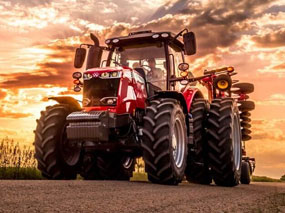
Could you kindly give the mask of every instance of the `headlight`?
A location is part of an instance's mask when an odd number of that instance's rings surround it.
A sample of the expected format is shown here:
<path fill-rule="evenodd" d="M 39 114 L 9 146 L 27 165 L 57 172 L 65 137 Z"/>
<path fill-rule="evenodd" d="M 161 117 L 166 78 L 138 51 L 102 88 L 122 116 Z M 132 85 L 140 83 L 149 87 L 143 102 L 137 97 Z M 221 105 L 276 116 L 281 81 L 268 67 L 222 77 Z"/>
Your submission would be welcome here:
<path fill-rule="evenodd" d="M 102 73 L 101 73 L 100 77 L 103 78 L 109 78 L 110 76 L 109 72 L 104 72 Z"/>
<path fill-rule="evenodd" d="M 117 72 L 112 72 L 111 75 L 111 77 L 118 77 L 119 73 Z"/>
<path fill-rule="evenodd" d="M 105 72 L 101 73 L 100 78 L 120 78 L 121 76 L 121 72 L 113 71 L 115 72 Z"/>
<path fill-rule="evenodd" d="M 118 43 L 119 41 L 119 39 L 113 39 L 112 42 L 114 43 Z"/>
<path fill-rule="evenodd" d="M 88 80 L 92 78 L 92 75 L 89 73 L 84 73 L 83 75 L 83 79 L 86 80 Z"/>
<path fill-rule="evenodd" d="M 116 105 L 117 103 L 117 98 L 115 97 L 105 97 L 103 98 L 99 101 L 105 105 Z"/>
<path fill-rule="evenodd" d="M 107 102 L 108 105 L 110 105 L 114 104 L 114 100 L 112 99 L 108 99 Z"/>

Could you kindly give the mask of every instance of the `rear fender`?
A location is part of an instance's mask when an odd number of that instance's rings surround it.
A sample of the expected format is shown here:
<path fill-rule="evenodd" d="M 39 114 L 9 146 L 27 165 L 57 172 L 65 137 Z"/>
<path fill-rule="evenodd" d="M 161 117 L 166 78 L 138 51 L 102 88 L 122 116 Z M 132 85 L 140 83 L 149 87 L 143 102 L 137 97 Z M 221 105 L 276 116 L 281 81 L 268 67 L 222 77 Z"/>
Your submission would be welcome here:
<path fill-rule="evenodd" d="M 78 111 L 82 110 L 82 109 L 78 101 L 72 97 L 66 96 L 58 96 L 56 97 L 50 97 L 47 99 L 52 100 L 53 100 L 59 103 L 60 104 L 64 104 L 69 105 L 72 109 L 73 110 Z"/>
<path fill-rule="evenodd" d="M 185 100 L 185 102 L 187 106 L 187 112 L 190 112 L 191 106 L 194 99 L 194 98 L 198 97 L 196 98 L 204 98 L 202 93 L 199 89 L 195 88 L 188 88 L 183 91 L 183 96 Z"/>

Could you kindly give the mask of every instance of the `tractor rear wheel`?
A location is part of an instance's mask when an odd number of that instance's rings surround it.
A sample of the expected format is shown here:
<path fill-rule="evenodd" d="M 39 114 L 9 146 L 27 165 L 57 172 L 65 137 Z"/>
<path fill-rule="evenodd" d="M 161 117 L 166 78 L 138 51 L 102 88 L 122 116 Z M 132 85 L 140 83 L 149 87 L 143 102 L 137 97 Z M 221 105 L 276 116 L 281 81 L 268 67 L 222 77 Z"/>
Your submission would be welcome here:
<path fill-rule="evenodd" d="M 142 143 L 143 153 L 143 158 L 145 162 L 145 168 L 148 175 L 148 179 L 152 182 L 162 184 L 176 185 L 182 181 L 186 165 L 187 151 L 187 137 L 185 117 L 182 107 L 177 100 L 168 98 L 163 99 L 159 99 L 151 101 L 149 106 L 146 109 L 146 115 L 144 118 Z"/>
<path fill-rule="evenodd" d="M 74 179 L 76 178 L 81 149 L 76 146 L 72 146 L 67 139 L 66 134 L 66 119 L 67 115 L 74 111 L 68 105 L 60 104 L 52 106 L 48 107 L 47 106 L 46 111 L 41 111 L 41 116 L 39 120 L 37 120 L 37 126 L 35 132 L 35 157 L 38 162 L 38 168 L 42 173 L 43 176 L 49 179 Z"/>
<path fill-rule="evenodd" d="M 242 162 L 241 173 L 241 177 L 240 182 L 243 184 L 250 184 L 251 180 L 251 177 L 250 166 L 248 162 Z"/>
<path fill-rule="evenodd" d="M 208 122 L 208 151 L 209 163 L 214 180 L 217 185 L 226 186 L 235 186 L 239 184 L 241 172 L 241 161 L 242 157 L 241 144 L 241 131 L 239 113 L 238 107 L 237 107 L 232 98 L 225 98 L 221 99 L 214 99 L 210 107 Z"/>
<path fill-rule="evenodd" d="M 187 166 L 185 171 L 186 179 L 191 182 L 202 184 L 210 184 L 212 180 L 209 170 L 207 159 L 207 154 L 205 124 L 207 113 L 207 101 L 202 98 L 195 98 L 191 106 L 190 113 L 192 114 L 193 122 L 193 135 L 194 149 L 188 145 L 188 149 Z"/>
<path fill-rule="evenodd" d="M 135 168 L 135 159 L 131 157 L 127 156 L 122 156 L 118 154 L 113 154 L 115 155 L 98 155 L 97 158 L 98 175 L 98 179 L 105 180 L 130 180 L 133 174 L 133 172 Z"/>

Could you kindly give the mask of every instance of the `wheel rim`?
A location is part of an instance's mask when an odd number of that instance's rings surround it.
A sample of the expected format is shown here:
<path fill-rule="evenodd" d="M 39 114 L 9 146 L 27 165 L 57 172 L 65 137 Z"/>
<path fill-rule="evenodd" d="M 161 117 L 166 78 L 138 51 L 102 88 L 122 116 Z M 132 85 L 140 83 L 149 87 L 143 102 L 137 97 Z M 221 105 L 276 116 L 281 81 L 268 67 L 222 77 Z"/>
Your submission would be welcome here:
<path fill-rule="evenodd" d="M 123 160 L 123 167 L 126 169 L 128 169 L 132 166 L 134 159 L 130 157 L 125 157 Z"/>
<path fill-rule="evenodd" d="M 241 166 L 241 136 L 239 122 L 237 114 L 234 115 L 234 120 L 233 124 L 232 133 L 233 138 L 232 142 L 234 158 L 234 163 L 237 171 L 238 170 L 239 170 Z"/>
<path fill-rule="evenodd" d="M 62 158 L 67 165 L 72 166 L 76 165 L 79 160 L 80 156 L 81 149 L 76 145 L 78 144 L 70 144 L 67 138 L 66 127 L 68 125 L 65 125 L 62 131 L 60 142 L 60 153 Z"/>
<path fill-rule="evenodd" d="M 180 119 L 178 118 L 176 118 L 174 126 L 174 131 L 172 137 L 172 153 L 175 164 L 179 169 L 181 167 L 183 163 L 183 159 L 185 151 L 185 141 L 184 128 L 182 123 Z"/>

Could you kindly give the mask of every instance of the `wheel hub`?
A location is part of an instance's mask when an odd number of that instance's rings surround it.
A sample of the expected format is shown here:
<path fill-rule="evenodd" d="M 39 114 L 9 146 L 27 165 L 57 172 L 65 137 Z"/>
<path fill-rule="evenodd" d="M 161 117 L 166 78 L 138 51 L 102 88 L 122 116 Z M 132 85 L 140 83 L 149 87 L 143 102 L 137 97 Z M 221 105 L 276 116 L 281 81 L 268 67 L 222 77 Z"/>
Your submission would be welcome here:
<path fill-rule="evenodd" d="M 123 160 L 123 166 L 125 169 L 129 169 L 132 165 L 134 159 L 130 157 L 125 157 Z"/>
<path fill-rule="evenodd" d="M 176 118 L 174 126 L 174 133 L 173 131 L 171 146 L 172 144 L 172 153 L 175 164 L 179 169 L 183 164 L 183 158 L 185 151 L 186 147 L 185 142 L 184 128 L 182 123 L 179 118 Z"/>
<path fill-rule="evenodd" d="M 241 166 L 241 134 L 239 126 L 238 116 L 235 113 L 233 121 L 232 136 L 233 137 L 232 142 L 233 151 L 234 157 L 234 161 L 236 168 L 236 170 L 239 170 Z"/>

